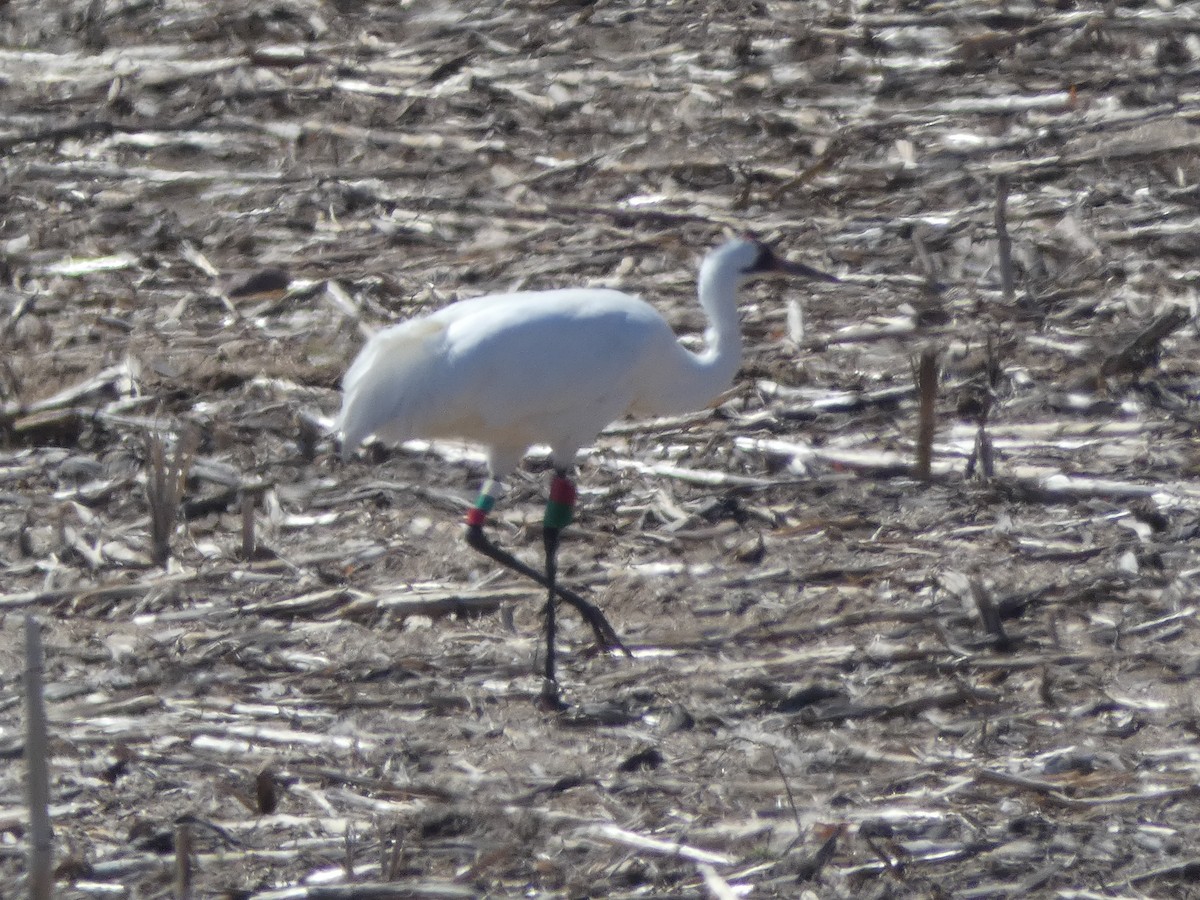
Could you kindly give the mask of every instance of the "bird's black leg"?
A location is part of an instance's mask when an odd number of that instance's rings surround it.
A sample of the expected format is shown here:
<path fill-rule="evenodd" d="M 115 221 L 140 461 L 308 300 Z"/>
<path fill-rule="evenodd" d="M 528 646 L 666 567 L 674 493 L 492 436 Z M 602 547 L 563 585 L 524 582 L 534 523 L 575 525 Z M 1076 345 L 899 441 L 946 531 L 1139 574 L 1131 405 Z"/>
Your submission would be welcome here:
<path fill-rule="evenodd" d="M 546 587 L 550 587 L 545 575 L 521 561 L 489 540 L 482 530 L 487 517 L 494 504 L 497 484 L 490 478 L 485 484 L 475 504 L 466 516 L 467 531 L 466 536 L 468 545 L 476 551 L 498 563 Z M 627 656 L 631 655 L 601 611 L 578 594 L 557 584 L 553 587 L 556 595 L 576 609 L 592 628 L 598 644 L 605 650 L 618 650 Z"/>
<path fill-rule="evenodd" d="M 544 541 L 548 595 L 545 609 L 546 635 L 545 680 L 543 686 L 542 702 L 549 708 L 562 708 L 562 703 L 559 697 L 555 671 L 556 609 L 556 597 L 555 592 L 557 563 L 556 558 L 561 530 L 571 522 L 576 493 L 575 486 L 563 471 L 557 471 L 552 481 L 544 519 Z"/>
<path fill-rule="evenodd" d="M 549 709 L 562 709 L 563 704 L 559 697 L 556 675 L 556 658 L 555 651 L 556 629 L 556 598 L 555 593 L 556 571 L 556 558 L 560 529 L 546 524 L 544 531 L 544 543 L 546 558 L 546 575 L 548 594 L 545 609 L 546 631 L 545 665 L 542 695 L 542 704 Z"/>

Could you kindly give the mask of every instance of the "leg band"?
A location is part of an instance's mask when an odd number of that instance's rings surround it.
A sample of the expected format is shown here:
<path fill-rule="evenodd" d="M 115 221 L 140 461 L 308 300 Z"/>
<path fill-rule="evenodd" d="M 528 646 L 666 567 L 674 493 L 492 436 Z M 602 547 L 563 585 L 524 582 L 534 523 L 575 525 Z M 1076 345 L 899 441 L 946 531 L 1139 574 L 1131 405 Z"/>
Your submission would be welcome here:
<path fill-rule="evenodd" d="M 545 510 L 544 526 L 548 528 L 562 529 L 572 522 L 574 504 L 576 496 L 576 488 L 570 479 L 556 475 L 551 483 L 549 499 Z"/>
<path fill-rule="evenodd" d="M 473 527 L 480 527 L 485 523 L 488 515 L 493 508 L 496 501 L 495 494 L 500 487 L 497 482 L 490 478 L 485 481 L 473 507 L 466 513 L 466 524 Z"/>

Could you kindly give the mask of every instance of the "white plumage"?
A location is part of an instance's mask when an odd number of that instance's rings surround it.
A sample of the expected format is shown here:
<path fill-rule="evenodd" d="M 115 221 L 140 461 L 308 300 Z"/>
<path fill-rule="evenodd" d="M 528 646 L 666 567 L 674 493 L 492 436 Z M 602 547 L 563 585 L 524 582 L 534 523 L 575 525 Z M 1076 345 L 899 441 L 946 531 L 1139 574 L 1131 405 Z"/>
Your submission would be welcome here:
<path fill-rule="evenodd" d="M 689 402 L 670 403 L 671 383 L 687 375 L 689 359 L 662 318 L 643 301 L 611 290 L 559 290 L 483 297 L 455 304 L 429 316 L 388 328 L 373 337 L 346 375 L 342 424 L 344 448 L 353 448 L 369 435 L 397 442 L 412 438 L 464 438 L 487 445 L 493 477 L 507 476 L 531 444 L 549 444 L 554 450 L 554 464 L 569 468 L 577 451 L 606 425 L 626 413 L 652 415 L 691 408 Z"/>
<path fill-rule="evenodd" d="M 779 269 L 820 277 L 822 273 L 782 261 L 756 240 L 736 239 L 709 253 L 700 270 L 699 298 L 710 319 L 705 350 L 695 355 L 681 346 L 669 325 L 653 307 L 638 297 L 608 289 L 569 289 L 490 295 L 459 302 L 430 314 L 383 329 L 370 339 L 345 375 L 343 407 L 337 423 L 347 455 L 371 435 L 393 443 L 415 438 L 459 438 L 487 446 L 492 477 L 501 479 L 511 472 L 531 444 L 549 444 L 556 468 L 569 469 L 577 452 L 612 421 L 624 415 L 647 416 L 669 415 L 701 408 L 729 386 L 741 360 L 735 293 L 742 280 L 755 272 Z"/>

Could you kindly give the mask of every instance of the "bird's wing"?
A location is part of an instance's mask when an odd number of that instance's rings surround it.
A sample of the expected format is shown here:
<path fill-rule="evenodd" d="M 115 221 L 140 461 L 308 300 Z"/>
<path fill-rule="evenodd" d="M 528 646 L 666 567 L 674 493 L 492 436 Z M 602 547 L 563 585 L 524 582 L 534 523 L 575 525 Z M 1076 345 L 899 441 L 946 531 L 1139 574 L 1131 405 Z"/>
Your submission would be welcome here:
<path fill-rule="evenodd" d="M 517 443 L 582 444 L 591 440 L 605 425 L 625 412 L 636 393 L 640 363 L 657 341 L 675 341 L 667 324 L 645 303 L 614 291 L 566 290 L 519 295 L 451 323 L 445 341 L 456 390 L 454 407 L 494 440 L 505 438 Z"/>

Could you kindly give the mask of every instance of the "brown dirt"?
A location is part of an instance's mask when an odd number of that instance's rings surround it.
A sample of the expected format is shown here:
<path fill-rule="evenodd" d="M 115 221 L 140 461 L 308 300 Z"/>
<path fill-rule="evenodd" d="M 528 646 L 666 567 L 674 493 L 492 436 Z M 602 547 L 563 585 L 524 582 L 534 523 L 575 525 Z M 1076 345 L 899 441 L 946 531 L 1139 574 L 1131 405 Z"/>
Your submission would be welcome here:
<path fill-rule="evenodd" d="M 64 896 L 170 897 L 187 862 L 197 897 L 634 896 L 1029 897 L 1198 896 L 1197 600 L 1200 481 L 1194 438 L 1200 369 L 1195 321 L 1200 194 L 1200 22 L 1189 4 L 369 2 L 13 2 L 0 4 L 1 290 L 4 592 L 0 602 L 0 896 L 18 896 L 25 866 L 20 655 L 24 612 L 44 622 L 59 887 Z M 734 390 L 717 409 L 652 427 L 619 422 L 580 462 L 581 510 L 562 548 L 562 578 L 599 603 L 637 657 L 596 655 L 578 618 L 563 614 L 565 714 L 536 709 L 540 591 L 493 570 L 462 547 L 459 519 L 481 476 L 480 458 L 440 446 L 368 453 L 342 465 L 322 427 L 338 406 L 337 381 L 369 327 L 488 290 L 604 283 L 644 293 L 687 335 L 704 325 L 693 298 L 696 259 L 727 230 L 749 227 L 846 280 L 841 286 L 760 285 L 745 293 L 746 361 Z M 168 567 L 153 566 L 146 434 L 160 434 L 188 472 Z M 498 508 L 492 533 L 536 564 L 546 464 L 535 455 Z M 918 422 L 913 360 L 927 348 L 941 359 L 932 478 L 911 478 Z M 1003 178 L 1014 290 L 1004 291 L 995 209 Z M 243 559 L 243 497 L 254 503 L 254 560 Z M 994 467 L 969 461 L 983 415 Z M 788 308 L 803 300 L 802 335 Z M 283 271 L 259 288 L 247 277 Z"/>

